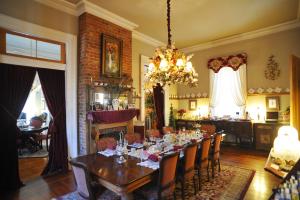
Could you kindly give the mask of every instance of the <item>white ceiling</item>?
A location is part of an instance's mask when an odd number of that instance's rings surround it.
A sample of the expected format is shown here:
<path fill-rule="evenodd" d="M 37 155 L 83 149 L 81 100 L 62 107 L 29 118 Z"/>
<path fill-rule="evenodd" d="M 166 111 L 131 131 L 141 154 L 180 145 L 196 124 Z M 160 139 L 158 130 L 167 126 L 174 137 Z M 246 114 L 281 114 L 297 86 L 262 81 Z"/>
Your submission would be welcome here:
<path fill-rule="evenodd" d="M 297 19 L 299 4 L 299 0 L 171 0 L 171 25 L 173 40 L 178 48 L 186 47 L 220 39 L 247 32 L 275 25 Z M 166 8 L 166 0 L 87 0 L 138 25 L 137 31 L 143 33 L 163 42 L 167 43 Z M 67 0 L 75 2 L 78 0 Z"/>

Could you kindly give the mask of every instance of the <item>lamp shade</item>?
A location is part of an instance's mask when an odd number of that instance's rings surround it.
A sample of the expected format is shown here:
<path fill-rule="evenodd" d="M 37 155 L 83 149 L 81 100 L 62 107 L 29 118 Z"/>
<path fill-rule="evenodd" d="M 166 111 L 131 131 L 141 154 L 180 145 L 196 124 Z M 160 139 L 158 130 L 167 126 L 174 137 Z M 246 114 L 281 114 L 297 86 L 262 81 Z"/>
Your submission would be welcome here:
<path fill-rule="evenodd" d="M 298 133 L 296 129 L 290 126 L 283 126 L 278 130 L 278 134 L 274 141 L 273 151 L 272 156 L 279 159 L 287 161 L 292 161 L 297 162 L 297 161 L 300 157 L 300 143 L 298 139 Z"/>

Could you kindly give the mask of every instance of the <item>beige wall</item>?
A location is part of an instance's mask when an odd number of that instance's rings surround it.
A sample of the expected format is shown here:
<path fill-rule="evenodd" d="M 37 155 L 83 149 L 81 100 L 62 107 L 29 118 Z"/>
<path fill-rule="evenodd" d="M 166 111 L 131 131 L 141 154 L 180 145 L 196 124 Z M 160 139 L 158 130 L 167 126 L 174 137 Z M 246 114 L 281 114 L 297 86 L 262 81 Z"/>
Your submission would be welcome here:
<path fill-rule="evenodd" d="M 278 87 L 285 88 L 289 87 L 289 69 L 288 63 L 289 55 L 294 54 L 300 56 L 300 28 L 278 33 L 254 39 L 234 43 L 213 48 L 201 51 L 194 52 L 194 56 L 192 59 L 193 64 L 199 74 L 199 85 L 195 88 L 190 88 L 183 86 L 178 86 L 177 91 L 178 95 L 183 95 L 188 93 L 209 92 L 209 71 L 207 67 L 207 63 L 208 59 L 219 56 L 225 56 L 242 52 L 248 53 L 247 74 L 247 88 L 257 88 L 261 87 L 265 89 Z M 275 61 L 278 62 L 281 72 L 280 77 L 276 80 L 267 80 L 264 76 L 264 72 L 268 59 L 268 58 L 272 53 L 275 57 Z M 265 96 L 258 96 L 252 97 L 248 97 L 247 103 L 253 107 L 257 105 L 261 105 L 265 107 Z M 289 95 L 281 95 L 281 110 L 285 110 L 289 103 Z M 179 100 L 178 108 L 187 108 L 187 101 Z"/>
<path fill-rule="evenodd" d="M 294 54 L 300 56 L 300 28 L 292 30 L 274 34 L 254 39 L 244 41 L 221 46 L 201 51 L 195 52 L 192 61 L 195 68 L 199 74 L 199 86 L 191 89 L 187 87 L 181 86 L 178 87 L 178 94 L 183 94 L 192 92 L 196 93 L 201 92 L 209 92 L 209 71 L 207 67 L 207 61 L 211 58 L 219 56 L 225 56 L 242 52 L 248 53 L 247 74 L 247 80 L 248 88 L 258 88 L 260 87 L 265 88 L 278 86 L 284 88 L 289 87 L 289 82 L 288 61 L 289 55 Z M 272 53 L 275 57 L 275 60 L 278 62 L 281 72 L 279 79 L 273 81 L 265 79 L 264 74 L 268 58 Z"/>
<path fill-rule="evenodd" d="M 0 13 L 29 22 L 57 30 L 64 32 L 73 34 L 77 34 L 78 30 L 78 24 L 77 17 L 67 14 L 63 12 L 39 3 L 33 0 L 1 0 L 0 9 Z"/>

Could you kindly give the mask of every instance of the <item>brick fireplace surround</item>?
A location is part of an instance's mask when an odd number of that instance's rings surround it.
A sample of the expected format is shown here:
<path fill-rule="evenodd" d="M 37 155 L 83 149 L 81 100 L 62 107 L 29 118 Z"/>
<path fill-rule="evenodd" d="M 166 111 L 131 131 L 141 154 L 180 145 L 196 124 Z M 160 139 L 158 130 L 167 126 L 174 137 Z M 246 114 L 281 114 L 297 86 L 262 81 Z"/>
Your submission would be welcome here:
<path fill-rule="evenodd" d="M 119 26 L 107 21 L 87 13 L 83 13 L 79 18 L 79 35 L 78 39 L 79 49 L 78 85 L 78 119 L 79 141 L 79 154 L 82 155 L 87 153 L 88 137 L 88 132 L 86 114 L 88 110 L 88 94 L 87 87 L 90 83 L 91 77 L 95 80 L 100 80 L 102 79 L 100 75 L 101 69 L 101 37 L 102 33 L 104 33 L 120 39 L 123 41 L 122 68 L 122 74 L 125 74 L 129 77 L 131 77 L 132 69 L 132 32 Z"/>

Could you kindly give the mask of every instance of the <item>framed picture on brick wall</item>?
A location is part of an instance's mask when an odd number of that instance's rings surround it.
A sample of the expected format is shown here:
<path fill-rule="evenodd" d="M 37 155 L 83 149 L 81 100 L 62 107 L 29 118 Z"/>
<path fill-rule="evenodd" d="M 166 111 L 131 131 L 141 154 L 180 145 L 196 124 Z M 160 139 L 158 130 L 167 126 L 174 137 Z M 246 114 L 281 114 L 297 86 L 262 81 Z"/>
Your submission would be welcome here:
<path fill-rule="evenodd" d="M 122 70 L 122 48 L 123 44 L 122 40 L 119 39 L 109 35 L 103 34 L 102 35 L 102 75 L 108 77 L 116 78 L 120 78 L 121 76 Z"/>

